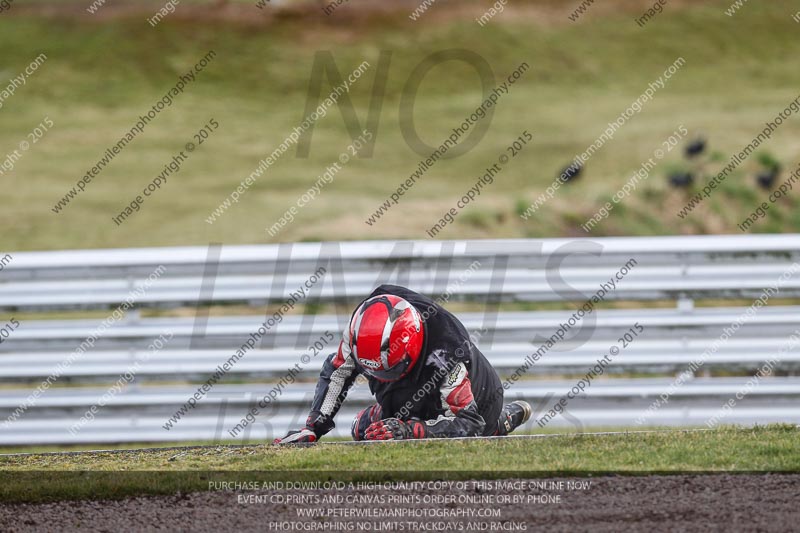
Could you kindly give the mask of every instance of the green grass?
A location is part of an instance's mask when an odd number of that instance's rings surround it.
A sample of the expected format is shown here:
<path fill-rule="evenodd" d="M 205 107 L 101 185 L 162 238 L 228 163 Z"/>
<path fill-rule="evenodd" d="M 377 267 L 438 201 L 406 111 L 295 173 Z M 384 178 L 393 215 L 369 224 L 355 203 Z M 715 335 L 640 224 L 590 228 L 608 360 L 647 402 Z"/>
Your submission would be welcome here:
<path fill-rule="evenodd" d="M 214 441 L 183 441 L 178 443 L 170 442 L 150 442 L 107 444 L 82 444 L 27 446 L 0 446 L 0 454 L 39 454 L 55 452 L 69 452 L 107 450 L 119 450 L 184 447 L 208 447 L 249 444 L 253 445 L 262 444 L 264 440 L 228 440 L 223 439 Z M 537 430 L 537 434 L 562 434 L 579 432 L 578 428 L 570 427 L 566 428 L 548 427 Z M 592 428 L 582 428 L 582 432 L 608 432 L 625 431 L 629 428 L 621 427 L 594 427 Z M 324 440 L 325 443 L 351 440 L 350 437 L 336 437 L 326 436 Z M 639 429 L 660 429 L 658 428 L 643 427 Z M 518 430 L 515 435 L 525 433 Z"/>
<path fill-rule="evenodd" d="M 522 2 L 481 29 L 471 18 L 486 8 L 477 3 L 448 17 L 447 5 L 415 24 L 402 14 L 362 23 L 351 19 L 289 17 L 258 27 L 225 22 L 168 18 L 153 30 L 140 15 L 97 22 L 90 17 L 40 18 L 13 10 L 0 16 L 0 46 L 5 51 L 0 82 L 17 74 L 40 52 L 50 59 L 1 108 L 0 160 L 48 115 L 56 124 L 3 178 L 0 250 L 16 250 L 350 239 L 419 238 L 474 183 L 478 175 L 525 128 L 535 135 L 534 144 L 508 163 L 499 178 L 439 238 L 572 236 L 584 233 L 579 227 L 680 124 L 709 136 L 712 149 L 727 156 L 738 151 L 799 91 L 800 73 L 792 66 L 800 53 L 790 0 L 753 3 L 732 18 L 723 14 L 729 0 L 672 6 L 644 29 L 634 24 L 631 8 L 596 10 L 576 24 L 566 22 L 567 5 L 549 8 L 557 15 L 543 18 Z M 415 169 L 420 157 L 404 142 L 399 125 L 399 100 L 409 73 L 431 52 L 460 47 L 476 51 L 488 60 L 499 80 L 524 60 L 532 67 L 498 104 L 489 131 L 476 148 L 463 156 L 439 162 L 385 219 L 370 227 L 363 220 Z M 350 94 L 359 120 L 365 122 L 380 50 L 393 51 L 373 158 L 352 160 L 314 202 L 300 211 L 295 221 L 271 240 L 265 230 L 303 193 L 350 142 L 337 108 L 316 125 L 308 159 L 289 151 L 213 226 L 204 219 L 302 119 L 315 51 L 332 49 L 340 72 L 347 73 L 365 59 L 374 66 Z M 594 234 L 656 234 L 736 232 L 736 223 L 767 195 L 754 187 L 755 157 L 725 183 L 715 202 L 706 202 L 685 222 L 674 215 L 685 196 L 666 187 L 663 169 L 681 158 L 674 151 L 639 189 L 594 230 Z M 414 115 L 420 136 L 431 144 L 441 141 L 482 100 L 475 71 L 453 60 L 432 69 L 419 88 Z M 590 160 L 579 183 L 562 189 L 533 219 L 524 222 L 516 213 L 542 191 L 575 154 L 582 151 L 679 55 L 688 62 L 660 93 Z M 211 48 L 218 54 L 197 81 L 103 171 L 61 215 L 49 209 L 101 156 L 183 73 Z M 212 116 L 221 127 L 134 217 L 119 228 L 111 221 Z M 788 169 L 797 165 L 794 140 L 800 133 L 800 120 L 788 120 L 764 148 Z M 755 231 L 800 231 L 796 195 L 773 208 L 782 212 L 756 224 Z"/>
<path fill-rule="evenodd" d="M 800 472 L 800 432 L 795 426 L 768 426 L 748 429 L 725 428 L 706 431 L 671 431 L 621 434 L 552 436 L 544 438 L 460 441 L 435 440 L 355 446 L 333 444 L 304 447 L 281 448 L 268 445 L 236 447 L 212 447 L 116 453 L 46 454 L 0 458 L 0 499 L 19 501 L 108 497 L 207 490 L 209 480 L 324 480 L 455 479 L 614 473 L 626 475 L 644 475 L 652 473 L 763 472 Z"/>

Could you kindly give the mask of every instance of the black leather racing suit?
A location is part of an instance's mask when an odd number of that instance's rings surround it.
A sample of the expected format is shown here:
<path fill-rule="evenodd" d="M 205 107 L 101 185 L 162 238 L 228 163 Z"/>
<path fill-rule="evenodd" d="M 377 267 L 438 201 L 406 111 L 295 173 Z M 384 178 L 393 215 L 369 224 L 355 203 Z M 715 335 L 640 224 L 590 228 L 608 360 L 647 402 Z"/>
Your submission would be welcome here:
<path fill-rule="evenodd" d="M 405 421 L 415 417 L 426 422 L 429 437 L 459 437 L 489 435 L 495 434 L 503 404 L 502 389 L 498 375 L 471 339 L 465 327 L 456 317 L 427 297 L 403 287 L 392 285 L 380 285 L 369 297 L 386 294 L 404 298 L 418 310 L 424 323 L 424 339 L 421 355 L 409 373 L 398 381 L 385 383 L 367 376 L 370 388 L 381 408 L 383 418 L 395 417 Z M 360 370 L 350 350 L 349 328 L 346 328 L 338 350 L 327 358 L 321 372 L 307 425 L 319 438 L 334 427 L 333 420 Z"/>

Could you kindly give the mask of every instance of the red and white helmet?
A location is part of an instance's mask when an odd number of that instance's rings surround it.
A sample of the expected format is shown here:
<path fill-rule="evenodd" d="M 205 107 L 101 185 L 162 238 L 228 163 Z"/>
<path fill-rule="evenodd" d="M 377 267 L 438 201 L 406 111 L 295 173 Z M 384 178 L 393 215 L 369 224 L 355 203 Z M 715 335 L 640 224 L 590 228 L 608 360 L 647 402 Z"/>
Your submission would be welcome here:
<path fill-rule="evenodd" d="M 405 299 L 392 295 L 377 295 L 363 302 L 355 312 L 351 320 L 349 332 L 352 352 L 356 362 L 367 374 L 380 381 L 387 382 L 395 381 L 405 376 L 417 361 L 421 353 L 424 339 L 424 328 L 419 312 Z"/>

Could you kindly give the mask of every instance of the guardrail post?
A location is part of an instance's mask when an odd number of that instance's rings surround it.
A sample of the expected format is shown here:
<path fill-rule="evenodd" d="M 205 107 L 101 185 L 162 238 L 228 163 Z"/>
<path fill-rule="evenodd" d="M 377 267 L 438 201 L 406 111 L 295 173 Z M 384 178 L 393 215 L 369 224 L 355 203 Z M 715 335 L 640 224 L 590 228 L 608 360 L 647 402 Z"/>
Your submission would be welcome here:
<path fill-rule="evenodd" d="M 690 313 L 694 311 L 694 300 L 682 294 L 678 299 L 676 303 L 676 306 L 679 311 L 683 313 Z"/>
<path fill-rule="evenodd" d="M 324 268 L 325 272 L 322 280 L 310 287 L 308 295 L 303 303 L 306 309 L 315 309 L 322 301 L 322 291 L 326 284 L 330 283 L 332 287 L 334 308 L 339 322 L 337 326 L 338 331 L 331 332 L 338 336 L 344 328 L 352 310 L 348 308 L 349 300 L 344 274 L 345 270 L 342 258 L 341 243 L 337 242 L 327 242 L 321 244 L 314 272 L 308 272 L 308 276 Z M 293 347 L 300 350 L 307 348 L 311 341 L 313 326 L 318 315 L 314 313 L 305 312 L 301 317 L 301 323 Z"/>
<path fill-rule="evenodd" d="M 206 333 L 210 310 L 201 304 L 205 301 L 208 301 L 212 299 L 220 262 L 221 251 L 222 247 L 221 243 L 209 243 L 206 258 L 203 267 L 203 274 L 197 304 L 195 310 L 195 319 L 193 329 L 189 341 L 189 349 L 196 349 L 203 347 L 198 341 L 201 336 L 204 338 Z"/>
<path fill-rule="evenodd" d="M 270 300 L 272 295 L 283 295 L 287 293 L 287 278 L 292 266 L 292 260 L 294 247 L 294 243 L 279 243 L 277 254 L 271 273 L 271 284 L 267 290 L 265 306 L 265 322 L 269 319 L 270 313 L 269 314 Z M 264 349 L 274 348 L 277 336 L 274 331 L 268 331 L 260 340 L 259 348 Z M 276 324 L 275 329 L 279 329 L 280 324 Z"/>

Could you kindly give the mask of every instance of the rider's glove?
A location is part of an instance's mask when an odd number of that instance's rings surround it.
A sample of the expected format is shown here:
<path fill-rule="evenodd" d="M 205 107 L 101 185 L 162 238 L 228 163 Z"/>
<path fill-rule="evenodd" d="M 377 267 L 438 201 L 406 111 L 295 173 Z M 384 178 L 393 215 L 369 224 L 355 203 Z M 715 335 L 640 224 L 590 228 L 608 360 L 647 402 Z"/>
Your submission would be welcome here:
<path fill-rule="evenodd" d="M 427 428 L 423 422 L 418 419 L 412 419 L 408 421 L 400 420 L 396 418 L 388 418 L 373 423 L 365 430 L 365 440 L 394 440 L 417 439 L 422 439 L 427 437 Z"/>

